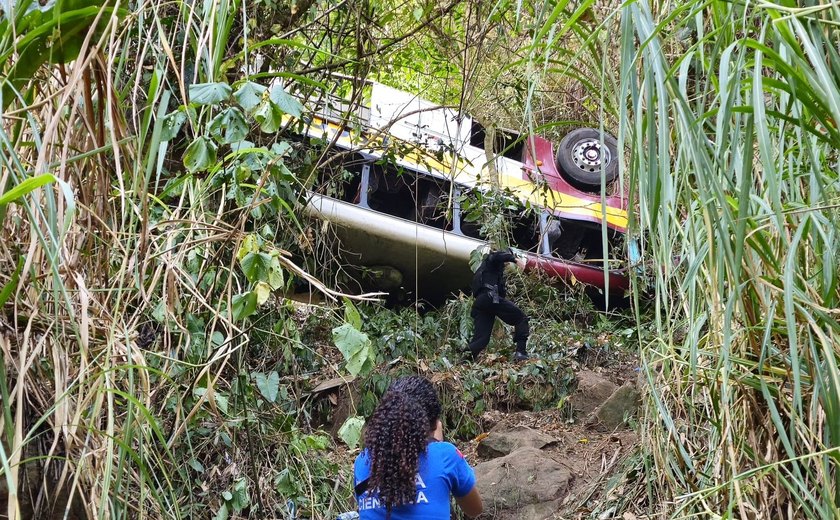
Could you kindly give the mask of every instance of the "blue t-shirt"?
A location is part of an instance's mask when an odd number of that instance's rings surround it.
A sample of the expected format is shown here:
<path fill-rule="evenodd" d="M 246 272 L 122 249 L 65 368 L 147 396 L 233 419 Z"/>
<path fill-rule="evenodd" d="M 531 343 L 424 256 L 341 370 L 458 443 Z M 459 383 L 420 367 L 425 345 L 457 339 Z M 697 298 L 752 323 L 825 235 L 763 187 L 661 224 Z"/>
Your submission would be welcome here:
<path fill-rule="evenodd" d="M 421 454 L 419 462 L 419 471 L 416 477 L 417 496 L 414 503 L 396 507 L 392 511 L 391 520 L 427 519 L 432 520 L 450 520 L 450 494 L 459 498 L 467 495 L 475 486 L 475 474 L 460 452 L 453 444 L 446 442 L 432 442 L 427 445 L 426 453 Z M 361 520 L 379 520 L 386 518 L 386 509 L 372 490 L 368 490 L 356 497 Z M 365 449 L 356 459 L 354 466 L 354 487 L 370 476 L 370 461 L 368 453 Z"/>

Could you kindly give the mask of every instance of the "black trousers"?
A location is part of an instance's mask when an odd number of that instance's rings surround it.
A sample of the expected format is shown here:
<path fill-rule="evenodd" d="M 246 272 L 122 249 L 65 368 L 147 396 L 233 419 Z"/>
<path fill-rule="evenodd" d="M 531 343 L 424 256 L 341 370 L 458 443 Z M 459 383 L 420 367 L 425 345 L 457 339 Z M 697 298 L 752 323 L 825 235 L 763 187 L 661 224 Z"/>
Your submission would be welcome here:
<path fill-rule="evenodd" d="M 468 348 L 475 355 L 479 354 L 489 343 L 495 319 L 497 317 L 507 324 L 514 326 L 514 332 L 513 339 L 518 352 L 526 353 L 526 345 L 529 334 L 529 321 L 525 313 L 512 302 L 501 297 L 498 303 L 493 303 L 491 296 L 485 292 L 475 298 L 471 311 L 471 316 L 474 321 L 474 334 Z"/>

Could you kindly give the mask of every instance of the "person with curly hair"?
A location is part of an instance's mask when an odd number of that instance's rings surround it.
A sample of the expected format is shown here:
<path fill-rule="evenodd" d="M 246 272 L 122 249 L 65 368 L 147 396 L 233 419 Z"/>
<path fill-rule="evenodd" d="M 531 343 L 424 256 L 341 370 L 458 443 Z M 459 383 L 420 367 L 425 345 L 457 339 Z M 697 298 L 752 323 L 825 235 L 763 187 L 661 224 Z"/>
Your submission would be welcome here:
<path fill-rule="evenodd" d="M 355 461 L 354 468 L 355 493 L 361 520 L 406 520 L 411 519 L 450 520 L 450 495 L 454 496 L 456 502 L 467 516 L 474 517 L 482 513 L 483 506 L 475 484 L 475 474 L 460 452 L 453 444 L 443 441 L 442 424 L 440 420 L 441 406 L 433 386 L 427 379 L 417 376 L 399 378 L 389 387 L 368 423 L 364 438 L 365 448 Z"/>

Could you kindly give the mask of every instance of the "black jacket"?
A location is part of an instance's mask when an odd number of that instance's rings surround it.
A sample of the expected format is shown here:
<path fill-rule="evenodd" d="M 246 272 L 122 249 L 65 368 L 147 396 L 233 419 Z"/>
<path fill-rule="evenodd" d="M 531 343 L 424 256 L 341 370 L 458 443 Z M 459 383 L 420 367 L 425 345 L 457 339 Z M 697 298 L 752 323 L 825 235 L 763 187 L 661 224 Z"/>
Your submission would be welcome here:
<path fill-rule="evenodd" d="M 516 262 L 516 257 L 509 251 L 495 251 L 488 254 L 482 262 L 474 276 L 471 288 L 474 296 L 477 297 L 485 291 L 494 286 L 499 296 L 505 299 L 506 293 L 504 275 L 505 262 Z"/>

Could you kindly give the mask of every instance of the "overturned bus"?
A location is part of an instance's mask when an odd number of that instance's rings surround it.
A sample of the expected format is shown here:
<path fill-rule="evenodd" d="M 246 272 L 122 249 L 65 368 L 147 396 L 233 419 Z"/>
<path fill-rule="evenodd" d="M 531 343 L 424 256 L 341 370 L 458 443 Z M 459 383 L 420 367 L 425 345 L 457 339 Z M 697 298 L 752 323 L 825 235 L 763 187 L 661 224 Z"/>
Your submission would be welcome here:
<path fill-rule="evenodd" d="M 370 103 L 355 110 L 350 120 L 345 105 L 320 103 L 302 123 L 301 133 L 330 146 L 339 167 L 330 169 L 313 185 L 307 207 L 311 216 L 333 223 L 346 262 L 379 275 L 386 269 L 388 282 L 379 289 L 408 291 L 427 299 L 469 286 L 471 252 L 488 245 L 480 222 L 475 222 L 476 208 L 491 189 L 504 192 L 516 202 L 503 211 L 508 226 L 510 245 L 527 255 L 526 270 L 542 271 L 547 277 L 587 285 L 602 295 L 623 296 L 629 285 L 627 255 L 627 196 L 618 188 L 618 152 L 615 139 L 594 129 L 578 129 L 568 133 L 557 146 L 538 135 L 521 137 L 512 132 L 497 131 L 495 139 L 486 139 L 485 130 L 474 118 L 433 104 L 414 95 L 374 82 L 368 83 Z M 484 149 L 487 140 L 494 150 Z M 495 170 L 495 180 L 488 172 Z"/>

